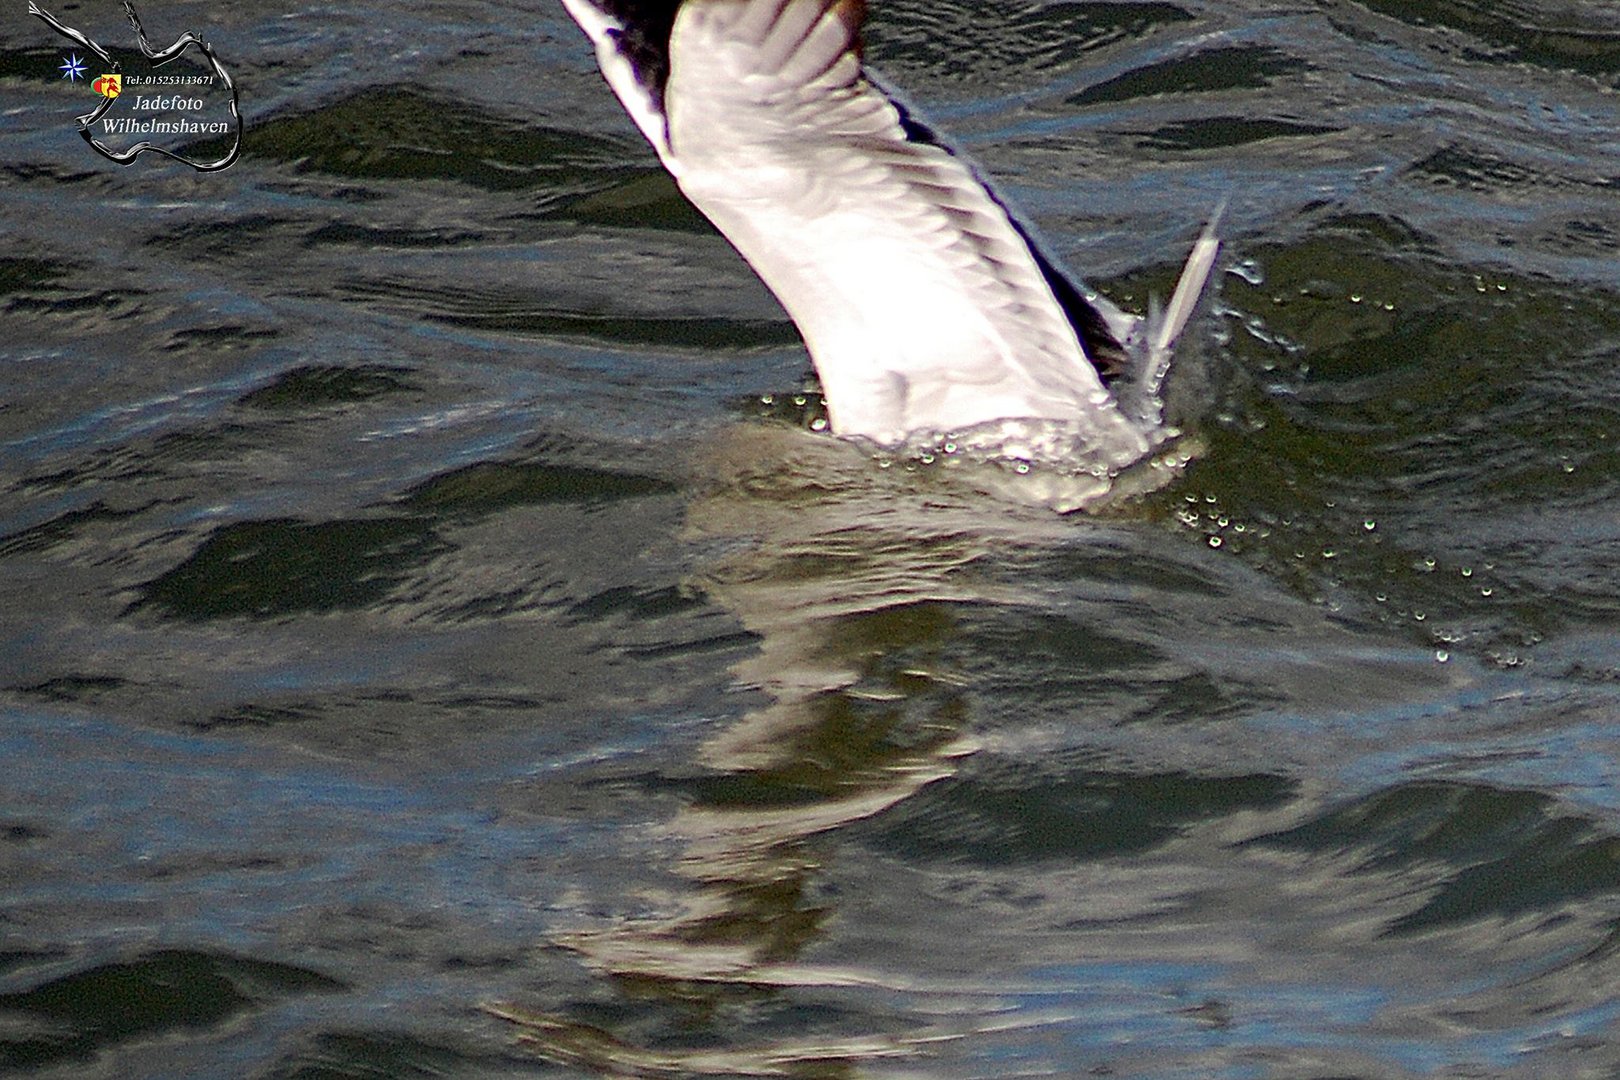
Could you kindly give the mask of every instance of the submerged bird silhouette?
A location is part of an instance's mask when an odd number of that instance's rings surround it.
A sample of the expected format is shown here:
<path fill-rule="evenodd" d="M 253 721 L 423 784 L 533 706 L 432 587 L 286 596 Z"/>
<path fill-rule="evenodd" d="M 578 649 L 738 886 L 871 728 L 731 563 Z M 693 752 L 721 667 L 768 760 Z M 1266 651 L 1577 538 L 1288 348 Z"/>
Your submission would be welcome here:
<path fill-rule="evenodd" d="M 924 437 L 1023 419 L 1073 425 L 1117 467 L 1144 456 L 1163 438 L 1159 388 L 1174 346 L 1202 294 L 1218 250 L 1212 223 L 1196 243 L 1169 304 L 1144 318 L 1124 312 L 1066 277 L 967 157 L 952 147 L 862 63 L 860 33 L 867 9 L 863 0 L 562 0 L 568 12 L 590 38 L 606 80 L 685 194 L 747 260 L 795 321 L 817 370 L 833 431 L 893 446 Z"/>

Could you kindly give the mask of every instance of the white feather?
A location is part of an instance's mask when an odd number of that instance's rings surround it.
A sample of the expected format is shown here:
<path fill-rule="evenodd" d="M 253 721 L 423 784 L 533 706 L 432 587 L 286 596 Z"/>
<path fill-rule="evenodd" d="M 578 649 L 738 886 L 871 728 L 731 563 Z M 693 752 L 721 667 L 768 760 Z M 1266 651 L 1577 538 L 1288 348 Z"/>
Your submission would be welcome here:
<path fill-rule="evenodd" d="M 714 223 L 774 292 L 801 331 L 821 380 L 833 430 L 895 445 L 918 433 L 955 431 L 1007 419 L 1083 421 L 1116 459 L 1129 460 L 1152 449 L 1157 414 L 1125 416 L 1100 377 L 1023 234 L 969 162 L 943 146 L 911 138 L 893 96 L 868 78 L 857 55 L 861 0 L 687 0 L 674 15 L 662 112 L 618 48 L 617 23 L 588 0 L 562 0 L 594 42 L 605 76 L 689 199 Z M 1194 308 L 1219 246 L 1207 229 L 1162 320 L 1150 326 L 1102 301 L 1096 306 L 1119 340 L 1134 346 L 1156 392 L 1163 362 Z"/>

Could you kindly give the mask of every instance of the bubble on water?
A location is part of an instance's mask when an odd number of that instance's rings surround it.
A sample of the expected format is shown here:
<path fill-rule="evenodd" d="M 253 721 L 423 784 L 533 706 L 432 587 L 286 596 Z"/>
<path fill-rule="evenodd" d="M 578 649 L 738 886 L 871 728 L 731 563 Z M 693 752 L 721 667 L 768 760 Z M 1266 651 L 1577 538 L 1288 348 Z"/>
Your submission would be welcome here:
<path fill-rule="evenodd" d="M 1448 650 L 1444 649 L 1437 649 L 1435 653 L 1435 658 L 1437 662 L 1442 663 L 1448 662 L 1450 658 L 1450 654 Z"/>
<path fill-rule="evenodd" d="M 1369 532 L 1373 531 L 1377 528 L 1375 519 L 1366 519 L 1363 524 L 1364 529 Z"/>
<path fill-rule="evenodd" d="M 1208 539 L 1208 543 L 1211 548 L 1219 548 L 1222 544 L 1222 538 L 1218 536 L 1210 536 Z"/>

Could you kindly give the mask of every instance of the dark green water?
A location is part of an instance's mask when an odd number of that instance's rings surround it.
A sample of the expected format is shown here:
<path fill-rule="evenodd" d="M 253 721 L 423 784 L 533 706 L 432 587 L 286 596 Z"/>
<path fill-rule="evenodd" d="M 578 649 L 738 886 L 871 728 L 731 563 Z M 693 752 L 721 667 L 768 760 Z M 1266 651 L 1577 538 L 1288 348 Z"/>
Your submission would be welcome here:
<path fill-rule="evenodd" d="M 680 199 L 598 78 L 582 36 L 553 3 L 142 7 L 154 39 L 200 29 L 238 82 L 247 128 L 241 162 L 212 176 L 146 158 L 124 170 L 93 155 L 71 128 L 89 99 L 56 71 L 68 51 L 18 5 L 0 27 L 0 1072 L 80 1077 L 742 1076 L 1615 1077 L 1620 1068 L 1620 12 L 1604 2 L 895 3 L 875 5 L 868 56 L 978 156 L 1088 280 L 1133 307 L 1166 290 L 1197 227 L 1224 198 L 1230 267 L 1185 375 L 1205 451 L 1167 487 L 1096 517 L 1064 517 L 979 494 L 944 469 L 888 464 L 783 421 L 807 363 L 790 323 L 730 250 Z M 116 4 L 61 9 L 141 71 Z"/>

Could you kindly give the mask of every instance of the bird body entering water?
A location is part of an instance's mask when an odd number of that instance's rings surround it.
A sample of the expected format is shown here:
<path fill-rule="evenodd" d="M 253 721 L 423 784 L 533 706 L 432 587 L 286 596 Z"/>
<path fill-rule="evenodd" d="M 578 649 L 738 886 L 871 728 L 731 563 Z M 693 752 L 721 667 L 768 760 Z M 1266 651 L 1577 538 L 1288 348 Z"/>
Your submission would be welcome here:
<path fill-rule="evenodd" d="M 1005 421 L 1044 421 L 1073 426 L 1116 467 L 1147 455 L 1163 437 L 1158 392 L 1172 350 L 1204 289 L 1219 247 L 1210 227 L 1196 243 L 1169 305 L 1144 319 L 1086 292 L 1060 271 L 968 159 L 922 122 L 860 59 L 864 0 L 562 0 L 594 44 L 603 75 L 682 190 L 754 268 L 794 320 L 817 368 L 833 431 L 893 447 L 922 436 L 974 430 Z"/>

